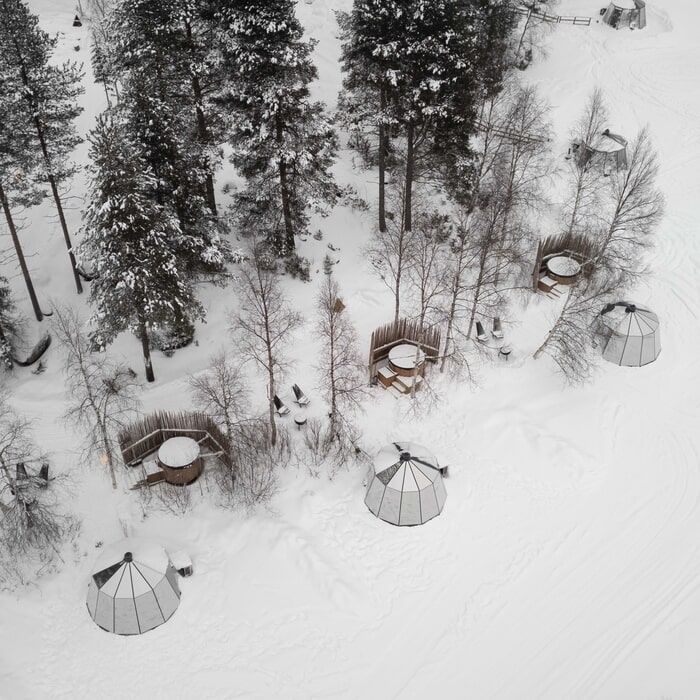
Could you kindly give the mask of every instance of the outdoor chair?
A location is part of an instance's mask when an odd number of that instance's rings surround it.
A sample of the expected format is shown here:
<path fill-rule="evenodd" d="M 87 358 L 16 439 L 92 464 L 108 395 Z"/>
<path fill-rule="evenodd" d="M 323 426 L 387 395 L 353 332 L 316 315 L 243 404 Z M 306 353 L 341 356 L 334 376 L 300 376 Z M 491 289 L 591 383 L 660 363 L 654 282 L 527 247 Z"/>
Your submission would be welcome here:
<path fill-rule="evenodd" d="M 493 337 L 500 340 L 504 338 L 504 334 L 502 329 L 501 324 L 500 318 L 496 317 L 493 320 L 493 324 L 492 333 Z"/>
<path fill-rule="evenodd" d="M 479 342 L 484 343 L 488 341 L 488 336 L 484 330 L 483 325 L 480 321 L 476 321 L 476 333 L 477 333 L 476 337 Z"/>
<path fill-rule="evenodd" d="M 275 393 L 273 399 L 276 410 L 279 416 L 287 415 L 290 411 L 290 410 Z"/>
<path fill-rule="evenodd" d="M 293 384 L 292 388 L 295 396 L 295 402 L 300 406 L 307 406 L 310 402 L 310 400 L 304 393 L 297 384 Z"/>

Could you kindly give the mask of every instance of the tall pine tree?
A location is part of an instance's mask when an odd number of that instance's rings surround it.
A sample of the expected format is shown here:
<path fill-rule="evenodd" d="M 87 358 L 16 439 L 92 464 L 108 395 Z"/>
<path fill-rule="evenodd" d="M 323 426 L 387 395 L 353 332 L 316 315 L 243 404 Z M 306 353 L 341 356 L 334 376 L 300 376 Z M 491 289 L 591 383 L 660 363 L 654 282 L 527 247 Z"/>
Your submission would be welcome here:
<path fill-rule="evenodd" d="M 208 6 L 206 0 L 165 0 L 155 3 L 150 0 L 122 0 L 109 23 L 118 38 L 114 44 L 115 69 L 122 77 L 132 71 L 151 73 L 149 79 L 160 99 L 176 106 L 187 125 L 181 136 L 198 143 L 199 167 L 203 170 L 207 204 L 215 215 L 216 209 L 213 175 L 222 157 L 217 143 L 222 133 L 222 118 L 210 98 L 218 77 L 212 42 L 213 24 L 205 16 Z"/>
<path fill-rule="evenodd" d="M 36 319 L 41 321 L 43 316 L 26 261 L 13 211 L 15 205 L 26 206 L 36 203 L 44 197 L 45 193 L 37 181 L 38 173 L 41 165 L 39 152 L 32 148 L 33 126 L 26 116 L 24 108 L 23 85 L 20 77 L 12 67 L 0 58 L 0 201 L 30 300 Z"/>
<path fill-rule="evenodd" d="M 180 251 L 180 257 L 186 261 L 189 272 L 221 270 L 228 255 L 228 247 L 220 237 L 213 186 L 213 171 L 221 158 L 218 149 L 212 145 L 212 123 L 217 133 L 221 131 L 219 122 L 205 101 L 209 64 L 201 33 L 206 30 L 206 23 L 199 19 L 199 0 L 166 0 L 157 4 L 146 0 L 124 0 L 111 16 L 110 25 L 118 38 L 114 52 L 115 70 L 122 80 L 123 88 L 118 107 L 131 131 L 143 147 L 143 153 L 157 179 L 153 193 L 159 205 L 171 205 L 192 248 Z"/>
<path fill-rule="evenodd" d="M 39 150 L 43 163 L 41 177 L 49 186 L 57 211 L 72 269 L 77 291 L 82 293 L 82 286 L 76 266 L 72 243 L 62 205 L 59 187 L 73 175 L 76 166 L 69 161 L 70 154 L 81 140 L 76 131 L 74 121 L 83 109 L 77 104 L 77 99 L 84 90 L 81 84 L 83 72 L 73 61 L 54 66 L 50 61 L 57 41 L 38 27 L 38 19 L 21 0 L 0 0 L 2 19 L 0 23 L 0 60 L 22 85 L 22 110 L 27 121 L 33 128 L 33 141 L 31 147 Z"/>
<path fill-rule="evenodd" d="M 178 219 L 167 204 L 160 205 L 149 193 L 156 188 L 156 180 L 138 144 L 132 138 L 127 129 L 108 114 L 100 117 L 91 137 L 91 182 L 88 207 L 85 213 L 84 234 L 81 251 L 97 274 L 90 291 L 90 301 L 95 307 L 96 342 L 107 345 L 119 333 L 126 330 L 134 332 L 141 341 L 147 380 L 154 381 L 150 350 L 150 332 L 161 325 L 187 323 L 203 316 L 203 308 L 196 299 L 189 278 L 178 265 L 178 247 L 187 237 L 181 230 Z"/>
<path fill-rule="evenodd" d="M 369 139 L 376 139 L 376 163 L 378 167 L 378 224 L 380 232 L 386 232 L 386 178 L 391 148 L 391 130 L 397 126 L 396 109 L 397 97 L 401 89 L 400 55 L 397 49 L 403 42 L 402 18 L 407 9 L 404 0 L 356 0 L 351 14 L 338 13 L 342 44 L 342 66 L 345 76 L 339 102 L 342 121 L 346 127 L 350 129 L 358 143 L 364 143 Z"/>
<path fill-rule="evenodd" d="M 13 367 L 13 360 L 12 351 L 13 341 L 17 339 L 20 332 L 20 322 L 14 302 L 12 298 L 8 282 L 6 278 L 0 276 L 0 367 L 10 371 Z"/>
<path fill-rule="evenodd" d="M 421 177 L 443 180 L 447 177 L 453 185 L 459 181 L 462 188 L 468 185 L 472 157 L 468 139 L 475 132 L 478 107 L 486 94 L 498 89 L 505 66 L 504 54 L 515 17 L 510 3 L 505 0 L 393 0 L 390 10 L 379 0 L 356 0 L 352 13 L 342 19 L 344 68 L 346 75 L 344 101 L 360 114 L 376 113 L 378 124 L 388 125 L 402 148 L 396 167 L 403 179 L 403 226 L 409 231 L 412 226 L 412 195 L 415 182 Z M 387 145 L 383 142 L 378 152 L 386 155 Z M 386 139 L 386 130 L 380 130 L 380 139 Z M 364 79 L 374 88 L 365 89 Z"/>
<path fill-rule="evenodd" d="M 238 220 L 244 232 L 254 227 L 257 234 L 263 234 L 279 255 L 291 254 L 295 247 L 295 236 L 307 230 L 309 208 L 323 211 L 337 200 L 338 191 L 329 170 L 334 160 L 337 144 L 335 132 L 322 104 L 310 99 L 309 84 L 318 76 L 310 58 L 314 44 L 303 40 L 303 30 L 294 13 L 294 3 L 290 0 L 251 0 L 240 5 L 221 3 L 217 11 L 219 47 L 225 80 L 217 101 L 231 113 L 229 140 L 233 150 L 232 161 L 246 180 L 247 186 L 237 197 Z"/>
<path fill-rule="evenodd" d="M 205 186 L 206 172 L 202 167 L 197 143 L 181 135 L 188 125 L 177 107 L 167 99 L 162 99 L 153 91 L 143 89 L 149 82 L 149 76 L 141 69 L 133 71 L 124 83 L 120 102 L 115 111 L 137 143 L 154 179 L 144 193 L 152 197 L 158 206 L 169 206 L 177 217 L 182 236 L 173 242 L 181 264 L 190 276 L 200 272 L 217 272 L 223 269 L 228 253 L 228 245 L 220 236 L 218 223 L 207 204 Z"/>

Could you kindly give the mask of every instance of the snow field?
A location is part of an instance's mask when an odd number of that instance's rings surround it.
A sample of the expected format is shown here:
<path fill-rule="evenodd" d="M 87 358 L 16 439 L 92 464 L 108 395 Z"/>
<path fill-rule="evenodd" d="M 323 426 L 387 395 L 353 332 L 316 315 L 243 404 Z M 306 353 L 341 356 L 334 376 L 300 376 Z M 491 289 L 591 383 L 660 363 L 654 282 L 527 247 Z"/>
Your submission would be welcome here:
<path fill-rule="evenodd" d="M 24 370 L 12 382 L 13 399 L 19 410 L 36 417 L 57 468 L 73 476 L 73 508 L 84 520 L 75 548 L 64 551 L 65 566 L 26 588 L 0 595 L 0 699 L 19 700 L 114 698 L 376 699 L 433 697 L 448 700 L 693 700 L 699 693 L 700 595 L 698 381 L 700 239 L 697 232 L 700 89 L 696 74 L 700 51 L 694 31 L 700 12 L 689 0 L 649 3 L 647 29 L 617 32 L 596 22 L 599 2 L 561 0 L 558 13 L 594 16 L 591 28 L 560 26 L 548 37 L 549 55 L 521 75 L 539 86 L 552 105 L 557 144 L 564 150 L 565 136 L 594 86 L 603 88 L 614 129 L 629 138 L 647 122 L 661 161 L 660 184 L 667 196 L 667 212 L 649 261 L 652 271 L 634 297 L 660 314 L 663 349 L 658 361 L 640 370 L 601 364 L 591 385 L 566 388 L 547 360 L 531 360 L 556 311 L 553 300 L 536 296 L 517 306 L 505 330 L 515 350 L 509 361 L 476 361 L 477 387 L 432 374 L 439 403 L 411 413 L 407 403 L 375 389 L 360 424 L 368 453 L 393 439 L 409 439 L 427 445 L 450 470 L 444 514 L 419 528 L 394 528 L 372 517 L 363 504 L 365 470 L 353 466 L 330 481 L 289 466 L 281 472 L 281 488 L 270 509 L 249 515 L 201 504 L 182 517 L 154 510 L 144 520 L 134 493 L 113 493 L 99 471 L 75 467 L 75 438 L 61 423 L 63 392 L 59 353 L 52 347 L 46 374 L 37 377 Z M 167 547 L 189 550 L 196 575 L 181 581 L 182 603 L 170 622 L 140 637 L 123 638 L 105 633 L 93 624 L 84 608 L 88 574 L 99 551 L 94 545 L 122 538 L 124 525 L 135 535 L 156 537 Z M 312 259 L 312 284 L 289 281 L 290 292 L 308 320 L 292 350 L 298 362 L 284 386 L 298 382 L 312 399 L 309 414 L 323 411 L 315 389 L 313 307 L 324 254 L 340 259 L 334 269 L 364 350 L 374 327 L 391 319 L 391 301 L 361 254 L 372 227 L 371 216 L 339 209 L 311 226 L 323 229 L 323 240 L 302 242 L 299 253 Z M 144 409 L 189 407 L 185 374 L 203 369 L 211 352 L 230 343 L 227 318 L 236 301 L 232 290 L 201 289 L 210 317 L 196 329 L 200 345 L 153 359 L 158 382 L 144 391 Z M 318 97 L 334 105 L 340 81 L 334 9 L 350 9 L 350 1 L 315 0 L 297 5 L 308 34 L 317 38 Z M 36 225 L 26 233 L 42 297 L 75 300 L 59 230 L 50 226 L 47 244 Z M 69 0 L 31 0 L 46 29 L 65 31 L 62 58 L 75 58 L 74 6 Z M 335 166 L 340 182 L 354 182 L 363 198 L 373 200 L 372 172 L 352 171 L 349 153 Z M 84 129 L 104 104 L 100 87 L 86 80 Z M 121 337 L 113 349 L 141 371 L 137 341 Z M 264 381 L 252 374 L 260 407 L 264 400 Z"/>

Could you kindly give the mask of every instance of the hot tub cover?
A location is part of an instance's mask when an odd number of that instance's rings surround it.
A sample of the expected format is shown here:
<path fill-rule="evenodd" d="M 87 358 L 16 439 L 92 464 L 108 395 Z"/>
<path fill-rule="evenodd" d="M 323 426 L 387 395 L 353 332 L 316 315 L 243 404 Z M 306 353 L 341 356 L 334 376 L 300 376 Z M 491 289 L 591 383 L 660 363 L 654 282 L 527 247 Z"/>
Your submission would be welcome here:
<path fill-rule="evenodd" d="M 173 468 L 181 468 L 186 467 L 193 463 L 200 455 L 200 449 L 198 444 L 194 439 L 183 436 L 178 436 L 167 439 L 161 446 L 158 451 L 158 461 L 164 465 Z"/>

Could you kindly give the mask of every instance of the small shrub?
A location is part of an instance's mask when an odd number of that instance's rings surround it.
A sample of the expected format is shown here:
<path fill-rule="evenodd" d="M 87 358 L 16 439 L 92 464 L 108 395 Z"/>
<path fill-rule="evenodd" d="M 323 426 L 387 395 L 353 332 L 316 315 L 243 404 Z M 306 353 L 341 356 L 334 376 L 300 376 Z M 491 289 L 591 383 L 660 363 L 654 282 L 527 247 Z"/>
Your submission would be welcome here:
<path fill-rule="evenodd" d="M 233 443 L 237 446 L 231 455 L 235 479 L 226 469 L 219 472 L 219 484 L 223 493 L 231 500 L 242 505 L 249 510 L 261 505 L 266 505 L 278 490 L 277 470 L 289 462 L 291 451 L 291 438 L 285 426 L 278 426 L 276 445 L 271 444 L 270 426 L 264 418 L 238 422 L 234 428 Z"/>
<path fill-rule="evenodd" d="M 240 264 L 249 261 L 249 256 L 245 250 L 238 248 L 231 251 L 231 262 L 235 264 Z"/>
<path fill-rule="evenodd" d="M 324 274 L 328 275 L 332 274 L 334 265 L 335 263 L 333 259 L 327 254 L 324 256 L 323 267 Z"/>
<path fill-rule="evenodd" d="M 313 236 L 314 240 L 320 241 L 323 239 L 323 235 L 322 230 L 318 229 L 313 233 Z"/>
<path fill-rule="evenodd" d="M 285 271 L 293 277 L 305 282 L 310 281 L 310 264 L 308 259 L 297 254 L 294 253 L 285 259 Z"/>
<path fill-rule="evenodd" d="M 192 343 L 195 331 L 194 326 L 189 320 L 184 318 L 170 326 L 152 331 L 150 336 L 151 344 L 153 348 L 161 351 L 167 357 L 171 357 L 177 349 L 183 348 Z"/>

